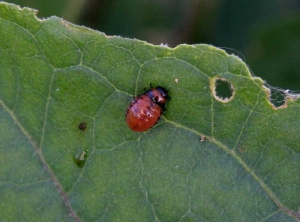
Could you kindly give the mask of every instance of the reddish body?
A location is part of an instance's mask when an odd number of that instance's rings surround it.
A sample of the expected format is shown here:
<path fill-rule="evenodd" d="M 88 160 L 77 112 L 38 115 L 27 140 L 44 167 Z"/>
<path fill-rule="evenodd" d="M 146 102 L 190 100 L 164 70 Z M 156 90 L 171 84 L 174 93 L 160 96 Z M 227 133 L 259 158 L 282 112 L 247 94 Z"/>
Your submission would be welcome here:
<path fill-rule="evenodd" d="M 165 104 L 168 99 L 168 94 L 166 90 L 162 87 L 158 87 L 156 88 L 152 88 L 145 93 L 135 98 L 129 105 L 127 109 L 126 122 L 129 128 L 134 131 L 138 132 L 142 132 L 147 130 L 154 126 L 159 119 L 165 109 Z"/>

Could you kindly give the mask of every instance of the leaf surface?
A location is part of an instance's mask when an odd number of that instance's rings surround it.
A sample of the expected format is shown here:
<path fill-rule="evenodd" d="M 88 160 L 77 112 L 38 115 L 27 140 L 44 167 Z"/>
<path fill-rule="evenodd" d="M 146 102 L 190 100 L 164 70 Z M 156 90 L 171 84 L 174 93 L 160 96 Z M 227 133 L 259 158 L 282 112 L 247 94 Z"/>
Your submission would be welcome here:
<path fill-rule="evenodd" d="M 260 78 L 252 77 L 246 65 L 238 58 L 212 46 L 206 45 L 182 45 L 172 48 L 151 45 L 142 41 L 111 36 L 83 27 L 76 26 L 56 17 L 40 20 L 35 17 L 35 11 L 1 2 L 0 7 L 0 157 L 2 164 L 0 171 L 0 220 L 10 221 L 130 221 L 300 221 L 299 207 L 300 203 L 300 169 L 299 102 L 298 95 L 286 94 L 286 104 L 275 109 L 269 101 L 269 92 Z M 132 132 L 125 123 L 126 108 L 134 95 L 141 94 L 150 84 L 167 88 L 172 99 L 167 104 L 167 112 L 153 128 L 143 133 Z M 227 81 L 232 94 L 229 99 L 221 98 L 215 89 L 217 80 Z"/>

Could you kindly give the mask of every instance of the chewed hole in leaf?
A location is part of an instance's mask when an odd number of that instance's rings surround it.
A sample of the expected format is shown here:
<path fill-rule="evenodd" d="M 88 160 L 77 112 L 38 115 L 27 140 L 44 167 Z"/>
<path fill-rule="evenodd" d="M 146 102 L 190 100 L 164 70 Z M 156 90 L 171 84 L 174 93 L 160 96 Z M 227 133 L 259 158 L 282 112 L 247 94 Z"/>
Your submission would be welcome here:
<path fill-rule="evenodd" d="M 214 79 L 214 90 L 213 94 L 216 100 L 226 103 L 232 100 L 234 93 L 234 89 L 232 84 L 225 79 L 223 78 L 218 78 Z"/>
<path fill-rule="evenodd" d="M 281 108 L 285 107 L 286 101 L 286 93 L 284 91 L 276 89 L 271 89 L 270 100 L 270 101 L 275 108 L 276 108 L 283 107 Z"/>
<path fill-rule="evenodd" d="M 88 152 L 87 150 L 83 150 L 83 151 L 79 153 L 76 155 L 73 154 L 73 160 L 76 165 L 80 168 L 83 168 L 88 157 Z"/>

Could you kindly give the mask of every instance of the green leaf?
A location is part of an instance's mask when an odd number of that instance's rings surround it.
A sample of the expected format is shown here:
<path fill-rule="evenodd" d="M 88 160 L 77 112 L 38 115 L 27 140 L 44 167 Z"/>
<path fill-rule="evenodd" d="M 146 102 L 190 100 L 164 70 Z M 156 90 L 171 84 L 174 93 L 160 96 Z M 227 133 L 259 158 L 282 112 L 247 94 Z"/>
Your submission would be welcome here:
<path fill-rule="evenodd" d="M 202 221 L 300 221 L 300 145 L 299 96 L 286 93 L 284 105 L 276 108 L 269 101 L 269 91 L 260 78 L 252 77 L 246 65 L 238 58 L 212 46 L 206 45 L 182 45 L 172 48 L 151 45 L 142 41 L 109 36 L 102 33 L 74 25 L 55 17 L 44 20 L 36 19 L 34 10 L 0 2 L 0 149 L 0 221 Z M 141 94 L 150 84 L 167 88 L 172 99 L 167 103 L 167 111 L 157 125 L 145 133 L 133 133 L 126 125 L 124 115 L 133 95 Z M 218 86 L 222 82 L 228 84 L 229 98 L 223 98 Z"/>

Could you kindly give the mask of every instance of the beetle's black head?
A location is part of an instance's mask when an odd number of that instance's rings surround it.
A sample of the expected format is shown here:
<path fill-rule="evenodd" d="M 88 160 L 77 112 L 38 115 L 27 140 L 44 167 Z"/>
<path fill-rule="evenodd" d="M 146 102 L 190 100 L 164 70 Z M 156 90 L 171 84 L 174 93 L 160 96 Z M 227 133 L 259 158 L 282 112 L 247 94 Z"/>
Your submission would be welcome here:
<path fill-rule="evenodd" d="M 156 87 L 156 90 L 160 92 L 163 97 L 168 100 L 169 98 L 169 96 L 167 90 L 163 87 L 160 86 Z"/>

